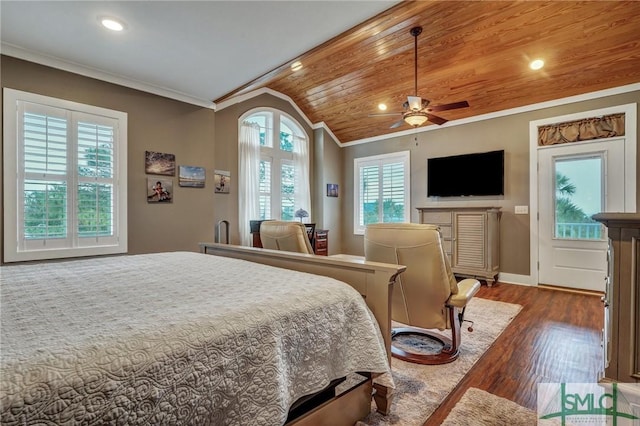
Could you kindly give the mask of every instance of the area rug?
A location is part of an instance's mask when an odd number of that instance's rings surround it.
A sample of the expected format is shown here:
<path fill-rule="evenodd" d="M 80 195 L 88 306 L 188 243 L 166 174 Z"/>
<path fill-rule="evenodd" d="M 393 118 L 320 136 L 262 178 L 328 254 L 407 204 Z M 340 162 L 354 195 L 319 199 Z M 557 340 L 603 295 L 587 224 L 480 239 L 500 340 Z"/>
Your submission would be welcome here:
<path fill-rule="evenodd" d="M 535 411 L 519 405 L 514 402 L 479 389 L 475 388 L 469 388 L 457 403 L 443 422 L 441 426 L 467 426 L 471 424 L 475 426 L 519 426 L 542 425 L 560 425 L 559 419 L 539 419 Z"/>
<path fill-rule="evenodd" d="M 472 418 L 474 426 L 528 426 L 537 424 L 537 417 L 536 412 L 525 407 L 519 405 L 512 401 L 475 388 L 469 388 L 451 411 L 445 420 L 442 424 L 444 426 L 468 426 Z"/>
<path fill-rule="evenodd" d="M 521 309 L 519 305 L 482 299 L 476 297 L 469 302 L 464 318 L 474 321 L 474 332 L 468 332 L 466 322 L 463 326 L 461 345 L 459 358 L 452 363 L 434 366 L 414 364 L 392 358 L 392 373 L 395 384 L 394 397 L 390 412 L 386 417 L 373 410 L 360 424 L 370 426 L 387 425 L 410 426 L 421 426 L 436 409 L 464 376 L 496 339 Z"/>

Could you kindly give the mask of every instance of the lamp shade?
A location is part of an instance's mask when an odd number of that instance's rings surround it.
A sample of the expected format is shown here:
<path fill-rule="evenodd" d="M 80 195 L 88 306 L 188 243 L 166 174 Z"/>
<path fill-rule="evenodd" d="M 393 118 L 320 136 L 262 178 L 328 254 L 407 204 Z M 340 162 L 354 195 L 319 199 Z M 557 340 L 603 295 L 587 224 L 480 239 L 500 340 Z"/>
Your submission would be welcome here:
<path fill-rule="evenodd" d="M 302 218 L 308 217 L 309 215 L 307 211 L 301 208 L 297 210 L 294 215 L 302 221 Z"/>
<path fill-rule="evenodd" d="M 417 111 L 419 112 L 410 112 L 404 115 L 404 121 L 408 124 L 415 127 L 419 126 L 425 123 L 428 119 L 428 118 L 425 113 L 421 112 Z"/>

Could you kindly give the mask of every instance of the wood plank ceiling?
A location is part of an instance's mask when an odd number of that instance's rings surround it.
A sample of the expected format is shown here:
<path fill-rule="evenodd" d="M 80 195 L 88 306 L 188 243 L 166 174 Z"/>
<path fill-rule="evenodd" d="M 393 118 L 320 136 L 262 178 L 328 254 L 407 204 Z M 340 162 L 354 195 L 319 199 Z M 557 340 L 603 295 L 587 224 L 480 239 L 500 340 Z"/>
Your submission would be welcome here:
<path fill-rule="evenodd" d="M 471 107 L 436 113 L 441 117 L 454 120 L 629 84 L 640 82 L 640 1 L 597 1 L 577 2 L 554 1 L 406 1 L 392 8 L 220 98 L 216 103 L 264 86 L 289 96 L 314 123 L 324 121 L 340 141 L 344 143 L 410 129 L 406 123 L 395 130 L 388 127 L 402 116 L 368 117 L 379 112 L 376 105 L 386 103 L 390 112 L 401 112 L 408 95 L 414 95 L 414 40 L 409 31 L 413 26 L 423 26 L 423 32 L 418 38 L 418 96 L 429 99 L 433 106 L 467 99 Z M 539 71 L 530 70 L 527 63 L 534 58 L 543 58 L 546 67 Z M 304 67 L 295 73 L 289 66 L 296 61 L 301 61 Z"/>

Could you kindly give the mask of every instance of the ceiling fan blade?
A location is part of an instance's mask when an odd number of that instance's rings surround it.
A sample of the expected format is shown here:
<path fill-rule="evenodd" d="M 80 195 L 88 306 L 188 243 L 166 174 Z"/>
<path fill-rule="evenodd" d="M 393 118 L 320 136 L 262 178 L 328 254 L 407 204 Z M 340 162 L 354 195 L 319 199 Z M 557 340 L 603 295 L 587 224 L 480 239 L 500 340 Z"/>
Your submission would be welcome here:
<path fill-rule="evenodd" d="M 408 96 L 408 106 L 410 110 L 417 111 L 421 109 L 422 109 L 422 101 L 421 97 L 415 96 Z"/>
<path fill-rule="evenodd" d="M 448 120 L 441 117 L 426 113 L 426 117 L 427 116 L 429 121 L 435 124 L 440 125 L 441 125 L 447 122 Z"/>
<path fill-rule="evenodd" d="M 459 101 L 461 102 L 456 102 L 447 104 L 432 106 L 428 107 L 428 111 L 435 111 L 435 112 L 455 109 L 469 107 L 469 103 L 466 101 Z"/>
<path fill-rule="evenodd" d="M 401 125 L 405 123 L 405 121 L 403 120 L 399 120 L 391 125 L 390 128 L 391 129 L 397 128 L 401 126 Z"/>

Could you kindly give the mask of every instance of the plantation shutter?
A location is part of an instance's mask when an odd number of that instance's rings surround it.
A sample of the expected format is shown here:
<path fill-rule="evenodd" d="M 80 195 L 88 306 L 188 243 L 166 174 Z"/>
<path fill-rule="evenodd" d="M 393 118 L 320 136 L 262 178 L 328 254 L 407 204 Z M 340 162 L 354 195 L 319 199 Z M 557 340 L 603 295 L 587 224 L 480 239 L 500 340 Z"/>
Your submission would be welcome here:
<path fill-rule="evenodd" d="M 360 171 L 361 192 L 360 201 L 361 199 L 360 218 L 360 225 L 364 226 L 370 223 L 375 223 L 380 221 L 378 219 L 379 215 L 380 193 L 379 165 L 363 166 Z"/>
<path fill-rule="evenodd" d="M 295 204 L 296 173 L 295 171 L 295 167 L 292 161 L 282 160 L 280 171 L 281 172 L 280 181 L 280 208 L 281 206 L 280 216 L 281 220 L 294 220 Z"/>
<path fill-rule="evenodd" d="M 410 193 L 409 188 L 409 151 L 384 155 L 354 159 L 354 174 L 357 178 L 355 185 L 355 193 L 356 205 L 354 221 L 354 233 L 364 233 L 365 226 L 372 223 L 388 223 L 409 222 L 408 206 Z"/>
<path fill-rule="evenodd" d="M 18 247 L 20 251 L 45 250 L 106 245 L 113 245 L 116 241 L 116 182 L 115 177 L 117 120 L 19 100 L 18 105 Z"/>
<path fill-rule="evenodd" d="M 19 246 L 24 249 L 43 247 L 50 248 L 68 246 L 68 219 L 67 215 L 69 199 L 68 189 L 69 185 L 68 166 L 69 157 L 68 146 L 68 126 L 69 118 L 66 110 L 32 103 L 21 102 L 18 107 L 21 118 L 19 129 L 22 142 L 19 158 L 21 165 L 18 169 L 19 189 L 18 221 L 19 225 Z"/>
<path fill-rule="evenodd" d="M 116 208 L 114 195 L 115 187 L 115 124 L 109 120 L 100 119 L 83 114 L 77 121 L 75 127 L 77 134 L 77 189 L 76 230 L 81 245 L 98 243 L 105 237 L 115 237 L 115 214 Z"/>
<path fill-rule="evenodd" d="M 271 219 L 271 161 L 262 159 L 260 162 L 259 191 L 259 203 L 260 219 L 264 220 Z"/>
<path fill-rule="evenodd" d="M 398 162 L 396 163 L 390 163 L 382 165 L 382 178 L 383 182 L 382 189 L 382 222 L 404 222 L 404 205 L 405 195 L 404 180 L 405 178 L 404 163 Z"/>

